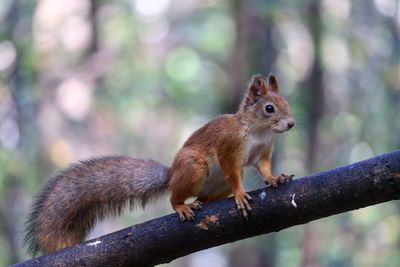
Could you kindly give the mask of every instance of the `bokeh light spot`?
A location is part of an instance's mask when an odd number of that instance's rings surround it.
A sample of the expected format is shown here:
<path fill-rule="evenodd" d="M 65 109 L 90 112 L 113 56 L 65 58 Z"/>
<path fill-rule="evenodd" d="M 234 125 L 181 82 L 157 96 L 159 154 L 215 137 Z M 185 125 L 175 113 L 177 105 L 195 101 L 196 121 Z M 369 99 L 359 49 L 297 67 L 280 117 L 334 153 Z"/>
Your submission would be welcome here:
<path fill-rule="evenodd" d="M 187 82 L 193 80 L 200 68 L 200 60 L 198 56 L 192 49 L 185 47 L 178 47 L 171 52 L 168 56 L 166 62 L 166 71 L 168 76 L 172 79 L 179 82 Z"/>
<path fill-rule="evenodd" d="M 398 3 L 397 4 L 395 0 L 374 0 L 374 2 L 376 6 L 378 11 L 382 14 L 389 17 L 394 17 L 396 14 L 396 7 Z"/>
<path fill-rule="evenodd" d="M 349 158 L 350 163 L 352 163 L 366 159 L 374 156 L 374 153 L 372 148 L 368 143 L 364 142 L 359 142 L 353 147 L 350 153 L 350 160 Z"/>
<path fill-rule="evenodd" d="M 1 143 L 6 149 L 11 150 L 15 150 L 19 142 L 20 138 L 20 134 L 19 129 L 15 120 L 11 118 L 7 118 L 1 123 L 0 128 L 0 141 Z"/>
<path fill-rule="evenodd" d="M 170 0 L 137 0 L 134 2 L 134 6 L 136 11 L 139 15 L 148 16 L 156 16 L 160 15 L 166 11 L 170 3 Z"/>
<path fill-rule="evenodd" d="M 50 149 L 50 156 L 52 160 L 57 166 L 62 167 L 63 167 L 70 163 L 72 159 L 72 152 L 69 144 L 63 139 L 59 139 L 57 140 L 51 144 Z"/>
<path fill-rule="evenodd" d="M 15 47 L 12 42 L 8 41 L 4 41 L 0 43 L 0 71 L 3 71 L 11 66 L 15 61 L 17 53 Z"/>
<path fill-rule="evenodd" d="M 60 108 L 64 113 L 67 117 L 73 120 L 80 120 L 84 119 L 87 115 L 90 109 L 92 101 L 92 85 L 87 82 L 77 78 L 72 78 L 63 82 L 57 89 L 57 102 Z"/>

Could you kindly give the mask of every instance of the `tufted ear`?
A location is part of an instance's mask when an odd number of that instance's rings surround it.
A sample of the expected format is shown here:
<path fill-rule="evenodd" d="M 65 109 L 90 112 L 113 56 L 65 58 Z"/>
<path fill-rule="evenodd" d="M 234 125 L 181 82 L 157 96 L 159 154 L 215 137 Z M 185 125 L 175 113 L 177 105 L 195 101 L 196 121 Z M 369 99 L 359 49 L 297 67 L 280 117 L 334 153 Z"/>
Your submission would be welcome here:
<path fill-rule="evenodd" d="M 259 74 L 255 75 L 254 74 L 248 86 L 247 101 L 248 99 L 247 104 L 252 105 L 258 102 L 258 101 L 261 97 L 267 93 L 267 87 L 264 78 Z"/>
<path fill-rule="evenodd" d="M 275 75 L 271 73 L 270 72 L 267 79 L 268 83 L 268 89 L 274 92 L 279 93 L 279 88 L 278 81 Z"/>

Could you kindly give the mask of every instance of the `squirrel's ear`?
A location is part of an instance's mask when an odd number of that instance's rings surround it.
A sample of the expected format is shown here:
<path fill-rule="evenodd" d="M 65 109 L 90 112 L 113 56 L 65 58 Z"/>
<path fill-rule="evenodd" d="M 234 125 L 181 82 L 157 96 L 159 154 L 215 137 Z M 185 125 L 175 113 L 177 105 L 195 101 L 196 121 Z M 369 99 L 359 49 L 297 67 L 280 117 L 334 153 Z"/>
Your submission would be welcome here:
<path fill-rule="evenodd" d="M 279 93 L 279 88 L 278 81 L 275 75 L 271 73 L 270 72 L 267 79 L 268 83 L 268 88 L 272 91 L 278 93 Z"/>
<path fill-rule="evenodd" d="M 255 75 L 254 75 L 251 80 L 248 87 L 248 93 L 247 97 L 250 103 L 248 104 L 253 104 L 257 103 L 261 96 L 265 95 L 267 91 L 266 92 L 267 89 L 265 81 L 261 75 L 259 74 Z"/>

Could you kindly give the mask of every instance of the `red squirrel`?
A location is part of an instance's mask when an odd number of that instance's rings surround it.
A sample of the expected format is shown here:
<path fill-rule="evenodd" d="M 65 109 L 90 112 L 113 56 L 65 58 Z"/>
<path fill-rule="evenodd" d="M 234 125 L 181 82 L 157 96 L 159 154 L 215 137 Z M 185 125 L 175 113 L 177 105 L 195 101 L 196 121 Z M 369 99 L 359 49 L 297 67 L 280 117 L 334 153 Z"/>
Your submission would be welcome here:
<path fill-rule="evenodd" d="M 172 206 L 182 220 L 192 220 L 194 216 L 193 210 L 200 209 L 203 203 L 223 199 L 233 194 L 237 207 L 245 218 L 251 208 L 250 197 L 242 187 L 243 167 L 252 166 L 258 170 L 267 184 L 272 186 L 289 181 L 294 176 L 283 174 L 274 177 L 271 172 L 271 158 L 275 134 L 286 132 L 294 126 L 295 122 L 288 102 L 280 95 L 278 81 L 272 73 L 266 80 L 260 75 L 254 75 L 248 85 L 247 91 L 237 113 L 218 116 L 193 133 L 178 152 L 170 168 L 158 162 L 148 159 L 137 159 L 124 156 L 116 156 L 96 158 L 72 164 L 47 182 L 34 201 L 32 210 L 28 217 L 25 241 L 29 251 L 35 254 L 40 250 L 46 253 L 73 245 L 83 240 L 96 221 L 110 214 L 120 214 L 125 206 L 134 207 L 138 205 L 144 206 L 149 200 L 157 198 L 166 191 L 170 192 Z M 193 203 L 184 203 L 190 197 L 197 197 Z"/>

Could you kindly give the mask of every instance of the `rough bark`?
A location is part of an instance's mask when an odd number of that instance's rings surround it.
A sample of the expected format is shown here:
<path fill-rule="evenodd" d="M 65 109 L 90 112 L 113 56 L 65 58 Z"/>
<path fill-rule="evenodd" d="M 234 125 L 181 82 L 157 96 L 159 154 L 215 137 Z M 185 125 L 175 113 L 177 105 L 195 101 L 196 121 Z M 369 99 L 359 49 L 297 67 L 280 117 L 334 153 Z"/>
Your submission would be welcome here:
<path fill-rule="evenodd" d="M 14 265 L 16 266 L 151 266 L 168 262 L 193 252 L 258 235 L 282 230 L 289 227 L 332 215 L 400 198 L 400 150 L 361 162 L 297 179 L 285 185 L 281 185 L 277 188 L 263 188 L 249 193 L 253 199 L 252 206 L 253 210 L 248 220 L 244 219 L 235 208 L 234 202 L 231 198 L 205 205 L 201 211 L 196 212 L 194 222 L 181 222 L 176 214 L 172 214 L 142 223 L 68 248 Z"/>

